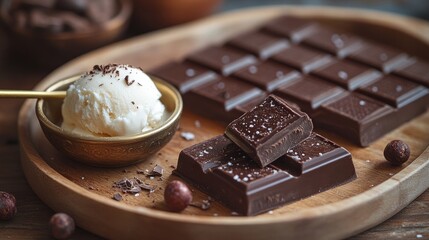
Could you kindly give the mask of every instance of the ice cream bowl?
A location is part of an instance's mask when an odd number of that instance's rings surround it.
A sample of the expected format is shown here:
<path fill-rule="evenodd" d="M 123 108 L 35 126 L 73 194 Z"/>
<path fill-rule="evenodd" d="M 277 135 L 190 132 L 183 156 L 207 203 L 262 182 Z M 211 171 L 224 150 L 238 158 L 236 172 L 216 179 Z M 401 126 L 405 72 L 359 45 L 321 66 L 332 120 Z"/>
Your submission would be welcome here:
<path fill-rule="evenodd" d="M 167 113 L 163 122 L 159 127 L 135 135 L 123 136 L 102 136 L 84 135 L 72 132 L 61 128 L 61 124 L 63 120 L 61 110 L 63 99 L 39 99 L 36 103 L 36 115 L 39 121 L 44 134 L 51 144 L 59 151 L 69 158 L 89 165 L 103 167 L 119 167 L 134 164 L 146 160 L 163 147 L 171 140 L 177 129 L 182 111 L 183 103 L 179 92 L 171 85 L 160 79 L 150 76 L 162 95 L 161 102 L 165 105 Z M 64 91 L 80 76 L 75 76 L 58 81 L 45 90 L 49 92 L 56 91 Z"/>

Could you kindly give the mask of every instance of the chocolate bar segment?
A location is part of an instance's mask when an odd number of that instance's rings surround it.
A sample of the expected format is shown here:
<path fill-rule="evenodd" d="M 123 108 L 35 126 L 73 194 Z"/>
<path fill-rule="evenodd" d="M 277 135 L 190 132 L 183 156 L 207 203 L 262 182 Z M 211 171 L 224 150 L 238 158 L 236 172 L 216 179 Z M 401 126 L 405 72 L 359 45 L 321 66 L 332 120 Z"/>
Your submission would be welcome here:
<path fill-rule="evenodd" d="M 306 138 L 311 134 L 313 127 L 311 120 L 306 114 L 290 107 L 281 99 L 273 95 L 269 95 L 262 103 L 229 124 L 226 129 L 225 135 L 235 143 L 245 152 L 258 163 L 259 166 L 264 167 L 286 153 L 290 149 Z"/>
<path fill-rule="evenodd" d="M 337 96 L 345 91 L 340 87 L 312 76 L 304 76 L 298 80 L 286 85 L 281 87 L 274 92 L 278 96 L 291 102 L 295 103 L 299 106 L 301 110 L 311 115 L 320 105 Z"/>
<path fill-rule="evenodd" d="M 324 128 L 334 131 L 338 134 L 349 139 L 362 147 L 367 147 L 370 143 L 391 130 L 395 126 L 397 126 L 397 121 L 391 119 L 394 115 L 394 111 L 392 108 L 385 104 L 369 97 L 356 93 L 345 92 L 345 93 L 330 101 L 322 105 L 320 109 L 314 117 L 316 123 Z"/>
<path fill-rule="evenodd" d="M 310 46 L 337 56 L 337 57 L 342 58 L 356 51 L 362 47 L 361 40 L 355 36 L 336 31 L 328 28 L 323 28 L 319 26 L 309 35 L 305 37 L 302 41 L 302 43 Z"/>
<path fill-rule="evenodd" d="M 273 56 L 272 59 L 279 62 L 290 66 L 299 70 L 304 73 L 308 73 L 312 70 L 327 64 L 332 61 L 332 57 L 330 55 L 307 48 L 301 46 L 295 45 L 288 48 Z"/>
<path fill-rule="evenodd" d="M 209 118 L 221 120 L 228 123 L 234 119 L 228 112 L 238 105 L 244 103 L 264 93 L 262 90 L 254 86 L 230 77 L 225 77 L 219 76 L 215 80 L 201 86 L 195 88 L 185 94 L 184 97 L 185 107 L 189 108 L 197 113 Z"/>
<path fill-rule="evenodd" d="M 262 27 L 262 30 L 270 33 L 289 38 L 292 42 L 296 43 L 300 41 L 305 37 L 309 35 L 315 31 L 318 24 L 304 19 L 290 16 L 282 16 L 273 20 L 272 20 Z"/>
<path fill-rule="evenodd" d="M 279 52 L 289 46 L 289 42 L 285 39 L 280 38 L 272 35 L 269 35 L 259 31 L 249 32 L 238 36 L 233 38 L 225 44 L 230 46 L 235 47 L 240 49 L 251 53 L 257 56 L 262 59 L 266 59 L 274 54 Z"/>
<path fill-rule="evenodd" d="M 312 70 L 312 74 L 321 78 L 323 78 L 339 85 L 349 90 L 354 90 L 359 87 L 373 81 L 381 76 L 381 72 L 378 71 L 359 64 L 352 63 L 347 61 L 340 61 L 336 60 L 331 62 L 331 63 L 313 71 Z"/>
<path fill-rule="evenodd" d="M 265 90 L 266 91 L 271 92 L 280 86 L 292 81 L 298 78 L 301 74 L 297 71 L 291 68 L 281 64 L 274 62 L 270 61 L 266 61 L 257 64 L 253 64 L 234 73 L 233 76 L 255 85 Z"/>
<path fill-rule="evenodd" d="M 251 55 L 232 48 L 226 47 L 213 46 L 201 50 L 191 54 L 187 58 L 188 60 L 204 66 L 214 70 L 220 73 L 225 76 L 227 76 L 236 71 L 242 68 L 252 64 L 256 62 L 256 58 Z"/>
<path fill-rule="evenodd" d="M 362 93 L 375 98 L 392 106 L 396 108 L 401 108 L 406 105 L 424 96 L 428 95 L 428 89 L 422 86 L 408 80 L 404 79 L 391 75 L 386 75 L 373 83 L 359 89 Z"/>
<path fill-rule="evenodd" d="M 243 215 L 256 215 L 280 207 L 286 203 L 304 198 L 350 181 L 356 178 L 354 167 L 349 154 L 345 149 L 318 135 L 314 134 L 304 142 L 302 146 L 293 148 L 294 152 L 314 157 L 305 161 L 305 170 L 300 174 L 293 175 L 288 172 L 294 169 L 287 166 L 286 162 L 297 158 L 286 155 L 277 160 L 274 164 L 269 165 L 262 169 L 231 141 L 223 136 L 218 136 L 185 149 L 179 154 L 177 169 L 173 172 L 188 181 L 196 187 L 228 207 L 233 211 Z M 308 148 L 320 144 L 317 150 Z"/>
<path fill-rule="evenodd" d="M 215 73 L 207 69 L 193 63 L 187 62 L 172 62 L 161 66 L 148 72 L 153 75 L 163 79 L 167 81 L 177 88 L 182 94 L 196 87 L 200 86 L 213 80 L 217 78 Z"/>
<path fill-rule="evenodd" d="M 423 85 L 427 87 L 429 87 L 429 62 L 426 62 L 419 59 L 413 58 L 415 59 L 410 59 L 410 62 L 405 66 L 401 68 L 394 70 L 394 74 L 411 80 Z"/>
<path fill-rule="evenodd" d="M 399 50 L 390 47 L 377 44 L 373 43 L 365 42 L 362 48 L 354 53 L 347 56 L 347 58 L 376 68 L 386 73 L 389 73 L 394 70 L 400 67 L 408 62 L 408 58 L 407 54 Z"/>

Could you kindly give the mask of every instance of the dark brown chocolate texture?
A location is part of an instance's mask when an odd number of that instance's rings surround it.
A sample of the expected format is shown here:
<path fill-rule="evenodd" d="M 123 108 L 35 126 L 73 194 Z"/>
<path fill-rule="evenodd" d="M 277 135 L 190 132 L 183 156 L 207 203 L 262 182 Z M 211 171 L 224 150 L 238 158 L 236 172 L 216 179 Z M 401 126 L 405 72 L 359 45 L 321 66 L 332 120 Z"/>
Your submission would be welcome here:
<path fill-rule="evenodd" d="M 313 119 L 316 126 L 347 138 L 361 146 L 367 146 L 388 132 L 409 121 L 427 110 L 429 104 L 428 89 L 429 85 L 428 62 L 424 60 L 408 54 L 400 49 L 381 43 L 375 43 L 351 32 L 346 32 L 303 18 L 288 16 L 281 17 L 268 21 L 258 29 L 225 40 L 223 47 L 210 47 L 186 56 L 185 59 L 191 59 L 203 69 L 229 75 L 233 81 L 234 89 L 240 89 L 240 93 L 230 101 L 228 93 L 222 93 L 225 98 L 222 102 L 216 95 L 218 91 L 207 84 L 198 86 L 191 84 L 183 95 L 185 106 L 197 113 L 213 119 L 228 123 L 252 108 L 266 94 L 272 93 L 296 105 Z M 261 53 L 282 40 L 290 43 L 285 48 L 265 59 Z M 174 79 L 174 67 L 164 69 L 162 78 L 174 84 L 181 79 L 180 74 Z M 350 103 L 347 99 L 354 99 L 365 98 L 364 102 L 373 103 L 378 106 L 375 110 L 371 108 Z M 227 56 L 227 63 L 222 63 L 222 56 Z M 335 109 L 338 104 L 341 108 Z"/>
<path fill-rule="evenodd" d="M 286 154 L 273 163 L 261 169 L 256 163 L 231 141 L 223 136 L 218 136 L 185 149 L 179 154 L 178 166 L 174 173 L 182 177 L 204 192 L 241 215 L 256 215 L 280 207 L 289 202 L 298 200 L 353 180 L 356 176 L 350 153 L 343 148 L 317 134 L 312 134 L 308 139 L 291 149 L 293 153 L 297 152 L 301 155 L 311 156 L 302 161 L 291 155 Z M 290 161 L 299 161 L 298 165 L 303 165 L 305 170 L 297 174 L 297 168 L 286 163 Z M 318 146 L 312 149 L 307 146 Z"/>
<path fill-rule="evenodd" d="M 311 76 L 303 76 L 303 77 L 284 86 L 278 89 L 273 93 L 282 98 L 290 101 L 297 104 L 301 110 L 309 114 L 313 114 L 320 105 L 329 100 L 344 92 L 344 90 L 336 85 Z"/>
<path fill-rule="evenodd" d="M 301 46 L 296 45 L 288 48 L 280 52 L 272 57 L 272 59 L 278 62 L 288 65 L 301 71 L 304 73 L 308 73 L 313 70 L 329 63 L 333 59 L 330 55 Z"/>
<path fill-rule="evenodd" d="M 266 91 L 271 92 L 280 86 L 296 79 L 301 75 L 298 71 L 286 66 L 275 62 L 270 61 L 266 61 L 255 64 L 253 64 L 240 70 L 233 74 L 233 76 L 241 79 L 259 87 Z"/>
<path fill-rule="evenodd" d="M 192 89 L 196 87 L 200 86 L 213 80 L 217 77 L 215 73 L 205 68 L 189 62 L 172 62 L 165 65 L 163 65 L 149 72 L 151 74 L 167 81 L 174 86 L 183 94 Z"/>
<path fill-rule="evenodd" d="M 255 32 L 248 32 L 233 38 L 227 42 L 227 45 L 235 47 L 249 52 L 257 56 L 262 59 L 266 59 L 276 53 L 284 49 L 289 46 L 289 42 L 286 39 L 267 34 L 257 31 Z"/>
<path fill-rule="evenodd" d="M 252 158 L 262 167 L 266 166 L 284 154 L 290 149 L 306 138 L 311 134 L 313 127 L 311 120 L 306 114 L 290 107 L 280 98 L 270 95 L 261 103 L 251 110 L 229 124 L 226 129 L 225 134 L 230 139 Z"/>
<path fill-rule="evenodd" d="M 221 47 L 213 46 L 201 50 L 191 54 L 187 58 L 188 60 L 204 66 L 214 70 L 225 76 L 227 76 L 236 71 L 240 69 L 256 62 L 256 58 L 253 56 L 244 52 L 232 48 L 226 47 Z"/>

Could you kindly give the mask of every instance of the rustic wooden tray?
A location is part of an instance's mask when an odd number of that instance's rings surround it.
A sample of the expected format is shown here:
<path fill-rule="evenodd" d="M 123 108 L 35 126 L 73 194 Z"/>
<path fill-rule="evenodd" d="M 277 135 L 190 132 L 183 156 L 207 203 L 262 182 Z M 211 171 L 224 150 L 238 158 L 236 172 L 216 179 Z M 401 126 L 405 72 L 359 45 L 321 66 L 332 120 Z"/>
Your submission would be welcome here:
<path fill-rule="evenodd" d="M 269 213 L 254 217 L 243 217 L 233 216 L 230 210 L 215 202 L 207 211 L 192 207 L 179 214 L 166 211 L 163 201 L 163 190 L 167 182 L 178 177 L 170 176 L 181 149 L 221 133 L 225 129 L 221 124 L 185 111 L 182 118 L 180 131 L 195 132 L 196 140 L 186 141 L 176 134 L 171 142 L 157 154 L 146 162 L 123 168 L 105 169 L 86 166 L 70 160 L 57 152 L 44 137 L 34 113 L 35 100 L 27 100 L 22 108 L 19 117 L 19 134 L 22 153 L 22 166 L 28 181 L 32 188 L 45 203 L 56 211 L 66 212 L 73 216 L 79 226 L 101 236 L 116 239 L 166 239 L 170 237 L 181 239 L 278 239 L 282 238 L 305 239 L 324 239 L 343 238 L 357 233 L 376 225 L 398 212 L 429 187 L 429 112 L 402 126 L 366 148 L 359 148 L 340 138 L 328 133 L 323 133 L 351 151 L 358 176 L 357 180 L 347 184 L 288 205 Z M 74 60 L 54 71 L 35 88 L 43 89 L 59 79 L 88 70 L 92 65 L 112 62 L 133 64 L 148 69 L 173 59 L 179 59 L 187 53 L 210 44 L 218 43 L 233 35 L 254 27 L 273 17 L 286 13 L 319 20 L 338 28 L 350 31 L 400 47 L 411 53 L 429 59 L 429 24 L 413 19 L 382 13 L 347 9 L 325 8 L 306 8 L 285 6 L 249 9 L 216 16 L 193 23 L 141 36 L 98 50 Z M 112 188 L 113 183 L 125 177 L 129 178 L 138 177 L 159 187 L 152 193 L 145 192 L 137 196 L 126 194 L 122 202 L 112 201 L 112 195 L 119 190 Z M 401 167 L 393 167 L 386 163 L 382 153 L 386 143 L 394 139 L 404 139 L 411 147 L 412 153 L 411 160 Z M 138 169 L 151 169 L 157 164 L 165 168 L 164 180 L 157 177 L 151 179 L 137 173 Z M 194 198 L 198 203 L 208 197 L 195 189 Z"/>

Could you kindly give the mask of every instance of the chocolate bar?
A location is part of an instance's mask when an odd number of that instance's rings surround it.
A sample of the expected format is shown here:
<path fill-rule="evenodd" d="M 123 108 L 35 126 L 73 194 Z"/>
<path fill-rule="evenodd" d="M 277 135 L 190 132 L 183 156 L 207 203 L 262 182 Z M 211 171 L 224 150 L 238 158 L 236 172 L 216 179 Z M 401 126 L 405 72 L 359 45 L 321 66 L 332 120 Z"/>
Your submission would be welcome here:
<path fill-rule="evenodd" d="M 225 44 L 231 46 L 232 46 L 249 52 L 257 56 L 262 59 L 266 59 L 271 56 L 288 47 L 290 43 L 286 39 L 277 37 L 257 31 L 258 32 L 249 32 L 238 36 L 232 39 Z"/>
<path fill-rule="evenodd" d="M 426 111 L 429 104 L 427 89 L 429 85 L 429 76 L 426 72 L 429 67 L 429 63 L 419 58 L 410 55 L 400 49 L 380 43 L 376 43 L 355 34 L 349 33 L 325 26 L 320 23 L 290 16 L 282 16 L 264 24 L 259 28 L 226 40 L 223 46 L 209 47 L 186 56 L 182 64 L 186 64 L 190 61 L 209 71 L 215 72 L 219 75 L 228 75 L 227 81 L 232 81 L 235 89 L 240 89 L 241 94 L 236 93 L 239 101 L 224 100 L 213 105 L 214 99 L 219 99 L 210 86 L 202 87 L 209 82 L 199 85 L 189 84 L 183 95 L 185 107 L 206 117 L 228 123 L 243 114 L 245 109 L 250 109 L 256 105 L 255 100 L 272 93 L 296 105 L 313 119 L 316 126 L 333 132 L 351 140 L 361 146 L 366 146 L 383 135 Z M 158 75 L 165 80 L 177 84 L 183 77 L 175 72 L 174 67 L 165 67 Z M 350 102 L 346 96 L 375 104 L 361 105 Z M 280 47 L 273 47 L 284 41 L 289 43 Z M 380 106 L 373 109 L 365 109 L 365 106 Z M 374 92 L 375 88 L 382 88 L 382 91 Z M 337 109 L 332 107 L 338 105 L 343 108 Z M 393 79 L 390 86 L 387 79 Z M 396 87 L 403 89 L 398 93 Z M 345 107 L 357 108 L 350 110 Z M 344 122 L 337 121 L 344 118 Z M 405 91 L 406 86 L 411 88 Z M 396 86 L 399 81 L 401 86 Z M 213 85 L 215 80 L 211 79 Z M 346 126 L 347 121 L 350 125 Z"/>
<path fill-rule="evenodd" d="M 305 47 L 295 45 L 288 48 L 275 55 L 270 59 L 272 59 L 281 63 L 288 65 L 297 69 L 304 73 L 308 73 L 311 71 L 327 64 L 332 60 L 331 56 L 322 52 L 315 51 Z"/>
<path fill-rule="evenodd" d="M 218 76 L 216 79 L 208 83 L 195 88 L 191 90 L 184 96 L 184 100 L 188 107 L 192 109 L 197 113 L 210 118 L 216 119 L 220 119 L 224 122 L 228 123 L 233 120 L 235 116 L 231 116 L 231 114 L 225 114 L 225 112 L 230 112 L 235 107 L 263 94 L 262 90 L 250 84 L 245 83 L 233 78 Z"/>
<path fill-rule="evenodd" d="M 309 196 L 348 182 L 356 178 L 355 172 L 350 153 L 336 144 L 317 134 L 313 134 L 308 138 L 290 150 L 273 163 L 261 169 L 255 162 L 231 141 L 227 138 L 221 135 L 182 150 L 179 156 L 177 169 L 173 172 L 188 181 L 196 187 L 239 214 L 244 215 L 256 215 L 280 207 L 289 202 L 302 199 Z"/>
<path fill-rule="evenodd" d="M 264 167 L 286 153 L 286 151 L 295 146 L 306 138 L 312 133 L 313 125 L 308 115 L 290 107 L 281 99 L 273 95 L 270 95 L 254 108 L 229 124 L 226 129 L 225 135 L 235 143 L 255 161 L 257 162 L 259 166 Z"/>
<path fill-rule="evenodd" d="M 251 55 L 232 48 L 227 47 L 223 47 L 213 46 L 215 47 L 210 47 L 191 54 L 186 58 L 190 61 L 197 63 L 219 72 L 225 76 L 227 76 L 236 71 L 244 67 L 256 63 L 256 58 Z"/>

